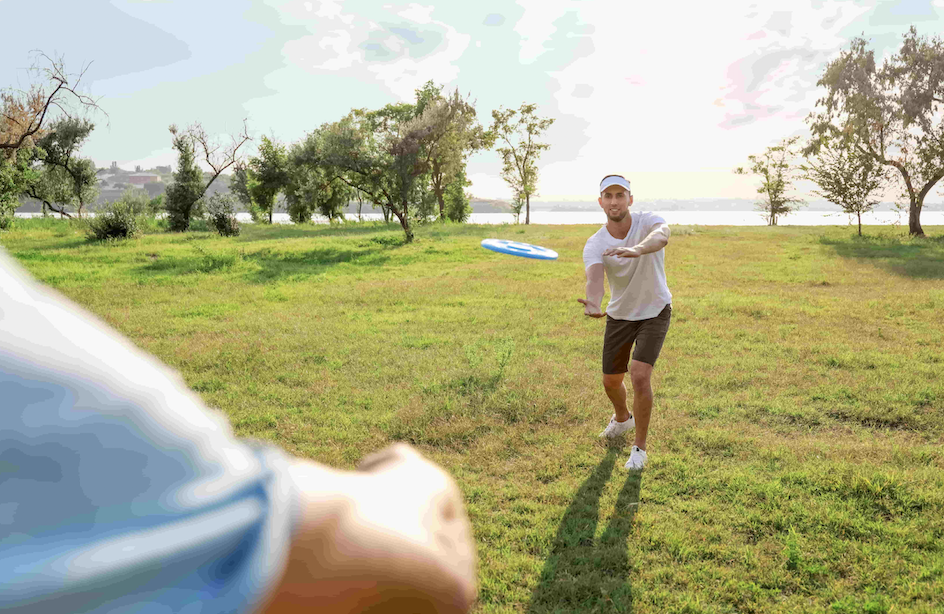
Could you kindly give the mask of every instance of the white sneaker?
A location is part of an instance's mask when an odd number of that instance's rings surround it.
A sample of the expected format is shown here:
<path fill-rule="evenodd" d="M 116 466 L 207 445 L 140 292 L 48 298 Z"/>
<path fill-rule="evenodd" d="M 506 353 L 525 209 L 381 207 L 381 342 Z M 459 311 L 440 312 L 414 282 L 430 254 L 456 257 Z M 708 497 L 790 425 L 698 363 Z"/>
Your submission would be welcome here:
<path fill-rule="evenodd" d="M 625 469 L 634 470 L 642 470 L 647 462 L 647 453 L 643 450 L 634 445 L 633 444 L 631 454 L 629 459 L 624 466 Z"/>
<path fill-rule="evenodd" d="M 614 414 L 604 431 L 600 433 L 599 437 L 614 438 L 624 433 L 630 429 L 634 428 L 634 417 L 631 415 L 629 419 L 623 422 L 618 422 Z"/>

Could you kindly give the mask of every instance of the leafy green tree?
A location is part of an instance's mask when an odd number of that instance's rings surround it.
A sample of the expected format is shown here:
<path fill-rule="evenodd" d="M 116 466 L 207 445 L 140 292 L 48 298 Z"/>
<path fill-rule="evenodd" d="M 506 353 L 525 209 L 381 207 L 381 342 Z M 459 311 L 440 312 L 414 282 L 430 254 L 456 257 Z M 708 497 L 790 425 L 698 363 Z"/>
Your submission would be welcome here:
<path fill-rule="evenodd" d="M 513 197 L 511 205 L 512 212 L 515 217 L 515 223 L 518 224 L 521 212 L 525 206 L 526 202 L 524 193 L 513 186 Z"/>
<path fill-rule="evenodd" d="M 195 150 L 193 140 L 188 133 L 178 131 L 176 126 L 172 125 L 169 130 L 173 136 L 173 147 L 178 153 L 177 170 L 173 173 L 174 181 L 166 189 L 166 200 L 165 205 L 168 215 L 168 226 L 171 231 L 182 232 L 189 229 L 192 213 L 206 189 L 202 172 L 195 160 Z"/>
<path fill-rule="evenodd" d="M 468 219 L 472 212 L 469 195 L 464 189 L 472 183 L 467 180 L 464 168 L 459 170 L 444 190 L 444 202 L 445 214 L 448 219 L 454 222 L 465 223 Z"/>
<path fill-rule="evenodd" d="M 33 53 L 34 61 L 28 72 L 33 82 L 26 91 L 7 88 L 0 91 L 0 217 L 11 223 L 21 195 L 29 195 L 40 181 L 46 184 L 62 177 L 42 177 L 45 169 L 36 169 L 35 164 L 45 153 L 37 144 L 49 134 L 51 123 L 68 119 L 74 120 L 79 112 L 101 111 L 97 101 L 81 91 L 81 82 L 88 65 L 78 75 L 67 72 L 63 58 L 52 58 L 38 51 Z M 71 169 L 84 178 L 83 163 L 71 165 Z M 44 211 L 49 207 L 56 210 L 52 203 L 44 202 Z M 61 207 L 58 212 L 68 215 Z M 83 198 L 90 193 L 84 191 Z"/>
<path fill-rule="evenodd" d="M 271 224 L 278 195 L 288 184 L 288 167 L 286 146 L 263 135 L 259 150 L 258 155 L 250 158 L 248 164 L 247 189 L 250 195 L 252 207 L 250 211 L 253 216 L 254 221 L 266 221 Z"/>
<path fill-rule="evenodd" d="M 858 216 L 858 235 L 862 235 L 861 214 L 871 211 L 881 200 L 873 198 L 873 194 L 885 186 L 887 172 L 883 166 L 870 156 L 864 156 L 855 148 L 822 146 L 815 160 L 801 166 L 805 177 L 818 185 L 821 189 L 813 192 L 840 206 L 846 214 Z"/>
<path fill-rule="evenodd" d="M 442 139 L 437 143 L 430 159 L 429 183 L 439 205 L 439 218 L 442 222 L 448 217 L 446 213 L 446 192 L 458 179 L 460 175 L 465 179 L 465 171 L 467 158 L 476 151 L 490 147 L 495 143 L 493 134 L 484 130 L 477 120 L 474 104 L 461 99 L 457 88 L 448 98 L 449 105 L 457 111 Z M 429 81 L 417 93 L 417 108 L 420 113 L 431 103 L 435 101 L 443 102 L 448 99 L 442 95 L 440 86 L 436 86 L 433 81 Z M 453 191 L 453 197 L 462 194 L 461 190 L 457 192 Z"/>
<path fill-rule="evenodd" d="M 248 211 L 251 207 L 252 201 L 250 184 L 251 182 L 248 166 L 244 161 L 238 161 L 234 166 L 233 176 L 229 184 L 230 190 L 236 197 L 239 203 L 243 205 Z"/>
<path fill-rule="evenodd" d="M 853 38 L 850 48 L 828 64 L 817 85 L 825 87 L 828 93 L 816 103 L 823 109 L 808 116 L 813 137 L 803 154 L 814 154 L 827 143 L 850 148 L 897 173 L 909 201 L 909 235 L 924 236 L 919 219 L 925 197 L 944 174 L 944 124 L 941 113 L 944 102 L 944 43 L 939 36 L 929 39 L 919 37 L 913 25 L 904 36 L 901 49 L 877 67 L 874 55 L 863 38 Z"/>
<path fill-rule="evenodd" d="M 57 186 L 69 185 L 69 189 L 65 191 L 59 189 L 59 203 L 73 205 L 79 217 L 83 216 L 85 206 L 95 200 L 98 195 L 96 168 L 92 160 L 77 157 L 78 151 L 95 126 L 87 120 L 68 117 L 63 117 L 52 124 L 46 134 L 36 144 L 43 151 L 39 156 L 46 171 L 47 194 L 56 193 Z"/>
<path fill-rule="evenodd" d="M 412 223 L 415 213 L 411 210 L 422 203 L 423 189 L 422 179 L 429 173 L 430 160 L 438 143 L 446 132 L 457 111 L 449 102 L 435 100 L 427 103 L 421 114 L 415 115 L 415 106 L 405 103 L 387 106 L 377 111 L 354 110 L 340 121 L 322 127 L 324 145 L 321 160 L 339 178 L 373 202 L 383 204 L 396 216 L 404 231 L 407 243 L 412 242 L 414 235 Z"/>
<path fill-rule="evenodd" d="M 38 182 L 38 172 L 32 165 L 34 154 L 33 148 L 24 147 L 17 150 L 12 150 L 8 152 L 0 152 L 0 229 L 10 229 L 14 224 L 14 213 L 19 204 L 19 195 L 28 192 Z"/>
<path fill-rule="evenodd" d="M 734 172 L 741 175 L 752 174 L 759 175 L 763 181 L 757 191 L 764 198 L 757 203 L 757 208 L 764 213 L 769 225 L 776 226 L 778 217 L 795 211 L 805 201 L 786 195 L 793 188 L 792 183 L 798 173 L 794 164 L 797 155 L 796 146 L 799 136 L 782 139 L 777 145 L 767 148 L 763 154 L 747 156 L 751 164 L 750 172 L 739 166 Z"/>
<path fill-rule="evenodd" d="M 215 140 L 209 137 L 199 122 L 182 131 L 172 124 L 169 129 L 173 138 L 173 147 L 178 153 L 178 170 L 174 174 L 174 182 L 166 190 L 167 199 L 165 204 L 168 213 L 169 229 L 173 231 L 185 231 L 189 229 L 191 216 L 200 211 L 199 201 L 217 178 L 228 168 L 239 163 L 239 149 L 250 140 L 245 122 L 241 133 L 236 137 L 232 137 L 232 143 L 224 147 Z M 197 164 L 196 159 L 198 150 L 202 159 L 212 170 L 207 180 Z"/>
<path fill-rule="evenodd" d="M 517 198 L 519 194 L 524 201 L 526 216 L 525 223 L 530 224 L 530 197 L 537 194 L 538 172 L 537 161 L 542 151 L 549 149 L 549 145 L 538 140 L 547 128 L 553 124 L 554 119 L 537 117 L 535 104 L 523 104 L 518 110 L 500 108 L 492 111 L 493 123 L 490 129 L 490 138 L 503 144 L 496 149 L 502 155 L 503 163 L 502 177 L 509 185 Z"/>

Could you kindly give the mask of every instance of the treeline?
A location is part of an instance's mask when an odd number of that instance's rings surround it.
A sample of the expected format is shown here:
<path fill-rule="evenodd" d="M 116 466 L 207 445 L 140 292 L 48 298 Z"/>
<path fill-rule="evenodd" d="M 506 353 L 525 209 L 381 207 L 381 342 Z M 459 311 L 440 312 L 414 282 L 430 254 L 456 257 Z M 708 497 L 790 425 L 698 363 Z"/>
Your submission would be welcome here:
<path fill-rule="evenodd" d="M 317 127 L 296 143 L 285 144 L 263 135 L 253 156 L 244 155 L 251 138 L 245 121 L 241 132 L 224 142 L 207 134 L 199 121 L 184 129 L 170 125 L 171 144 L 179 156 L 172 181 L 161 195 L 148 199 L 131 191 L 96 212 L 96 221 L 89 222 L 96 237 L 134 235 L 136 217 L 165 214 L 168 231 L 187 231 L 194 219 L 206 219 L 223 234 L 238 234 L 235 212 L 242 205 L 257 223 L 271 223 L 279 196 L 294 223 L 310 222 L 314 214 L 337 220 L 351 201 L 380 208 L 386 221 L 396 219 L 410 243 L 416 224 L 439 220 L 466 221 L 471 212 L 465 163 L 473 153 L 494 148 L 503 160 L 502 175 L 514 194 L 513 208 L 516 218 L 524 210 L 526 223 L 530 223 L 530 198 L 537 193 L 539 155 L 550 146 L 540 139 L 553 120 L 537 116 L 536 104 L 493 111 L 489 127 L 479 124 L 474 103 L 456 91 L 448 92 L 431 81 L 416 91 L 414 103 L 389 104 L 378 110 L 353 109 L 344 117 Z M 97 101 L 79 92 L 82 74 L 67 74 L 62 60 L 39 54 L 45 66 L 33 69 L 42 77 L 29 91 L 4 91 L 0 104 L 0 229 L 9 227 L 22 196 L 40 201 L 43 211 L 81 219 L 100 192 L 94 163 L 78 153 L 96 125 L 86 117 L 101 110 Z M 209 187 L 227 170 L 232 169 L 229 195 L 207 196 Z"/>
<path fill-rule="evenodd" d="M 913 25 L 904 36 L 901 49 L 878 65 L 864 38 L 854 38 L 849 49 L 827 65 L 817 85 L 826 88 L 826 93 L 806 120 L 812 135 L 806 143 L 800 143 L 799 135 L 785 138 L 759 155 L 749 155 L 750 169 L 736 168 L 734 173 L 758 175 L 761 179 L 759 209 L 765 213 L 770 225 L 776 225 L 779 216 L 786 215 L 803 205 L 803 200 L 789 194 L 796 179 L 809 179 L 820 188 L 813 193 L 841 206 L 846 213 L 858 216 L 861 236 L 861 216 L 875 207 L 887 189 L 897 186 L 902 207 L 909 211 L 909 235 L 924 236 L 920 218 L 925 198 L 944 175 L 944 46 L 940 37 L 919 37 Z"/>

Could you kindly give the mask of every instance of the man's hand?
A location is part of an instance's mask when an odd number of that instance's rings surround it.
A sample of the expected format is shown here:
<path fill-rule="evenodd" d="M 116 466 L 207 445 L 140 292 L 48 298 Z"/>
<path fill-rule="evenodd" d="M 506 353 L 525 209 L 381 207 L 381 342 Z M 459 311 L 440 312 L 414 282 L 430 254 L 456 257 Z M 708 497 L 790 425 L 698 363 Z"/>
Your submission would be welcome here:
<path fill-rule="evenodd" d="M 351 553 L 359 552 L 367 558 L 379 558 L 374 550 L 385 550 L 386 562 L 379 562 L 375 572 L 378 580 L 386 573 L 391 579 L 401 576 L 402 586 L 412 584 L 424 598 L 435 604 L 436 612 L 467 612 L 476 596 L 476 554 L 472 531 L 459 488 L 446 471 L 420 454 L 418 450 L 405 443 L 396 443 L 363 459 L 356 468 L 367 478 L 367 488 L 352 509 L 356 524 L 365 536 L 363 543 L 356 546 L 352 543 Z"/>
<path fill-rule="evenodd" d="M 637 247 L 620 247 L 618 248 L 610 248 L 603 252 L 603 256 L 614 256 L 624 258 L 635 258 L 643 255 Z"/>
<path fill-rule="evenodd" d="M 448 473 L 407 444 L 397 443 L 364 458 L 355 471 L 336 470 L 305 460 L 293 465 L 293 476 L 304 495 L 304 519 L 293 543 L 286 572 L 264 614 L 286 614 L 309 610 L 334 614 L 364 612 L 379 613 L 466 614 L 477 597 L 475 544 L 460 490 Z"/>
<path fill-rule="evenodd" d="M 601 318 L 606 315 L 605 311 L 601 311 L 599 307 L 593 304 L 589 301 L 584 299 L 577 299 L 577 301 L 585 306 L 585 315 L 596 318 Z"/>

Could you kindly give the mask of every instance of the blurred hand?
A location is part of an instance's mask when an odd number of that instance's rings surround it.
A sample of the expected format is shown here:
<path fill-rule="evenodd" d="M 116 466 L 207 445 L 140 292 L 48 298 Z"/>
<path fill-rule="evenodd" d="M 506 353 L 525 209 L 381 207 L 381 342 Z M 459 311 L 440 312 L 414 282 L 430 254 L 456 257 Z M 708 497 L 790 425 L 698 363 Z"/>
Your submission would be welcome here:
<path fill-rule="evenodd" d="M 372 614 L 467 614 L 476 598 L 476 555 L 472 532 L 459 489 L 449 474 L 408 445 L 400 442 L 364 458 L 355 471 L 339 470 L 302 459 L 292 465 L 291 474 L 303 494 L 303 518 L 294 536 L 284 577 L 261 612 L 265 614 L 296 614 L 302 611 L 316 611 L 320 614 L 348 614 L 368 611 Z"/>
<path fill-rule="evenodd" d="M 605 316 L 605 311 L 601 311 L 599 307 L 591 303 L 587 300 L 583 299 L 577 299 L 577 301 L 585 306 L 585 315 L 596 318 L 601 318 Z"/>
<path fill-rule="evenodd" d="M 402 559 L 394 563 L 414 576 L 413 581 L 438 604 L 437 612 L 467 612 L 476 598 L 476 552 L 471 527 L 464 506 L 461 492 L 452 478 L 439 466 L 425 458 L 413 447 L 404 443 L 397 443 L 364 458 L 356 468 L 367 476 L 363 498 L 354 502 L 352 511 L 360 526 L 369 527 L 386 536 L 391 549 L 402 552 Z"/>

